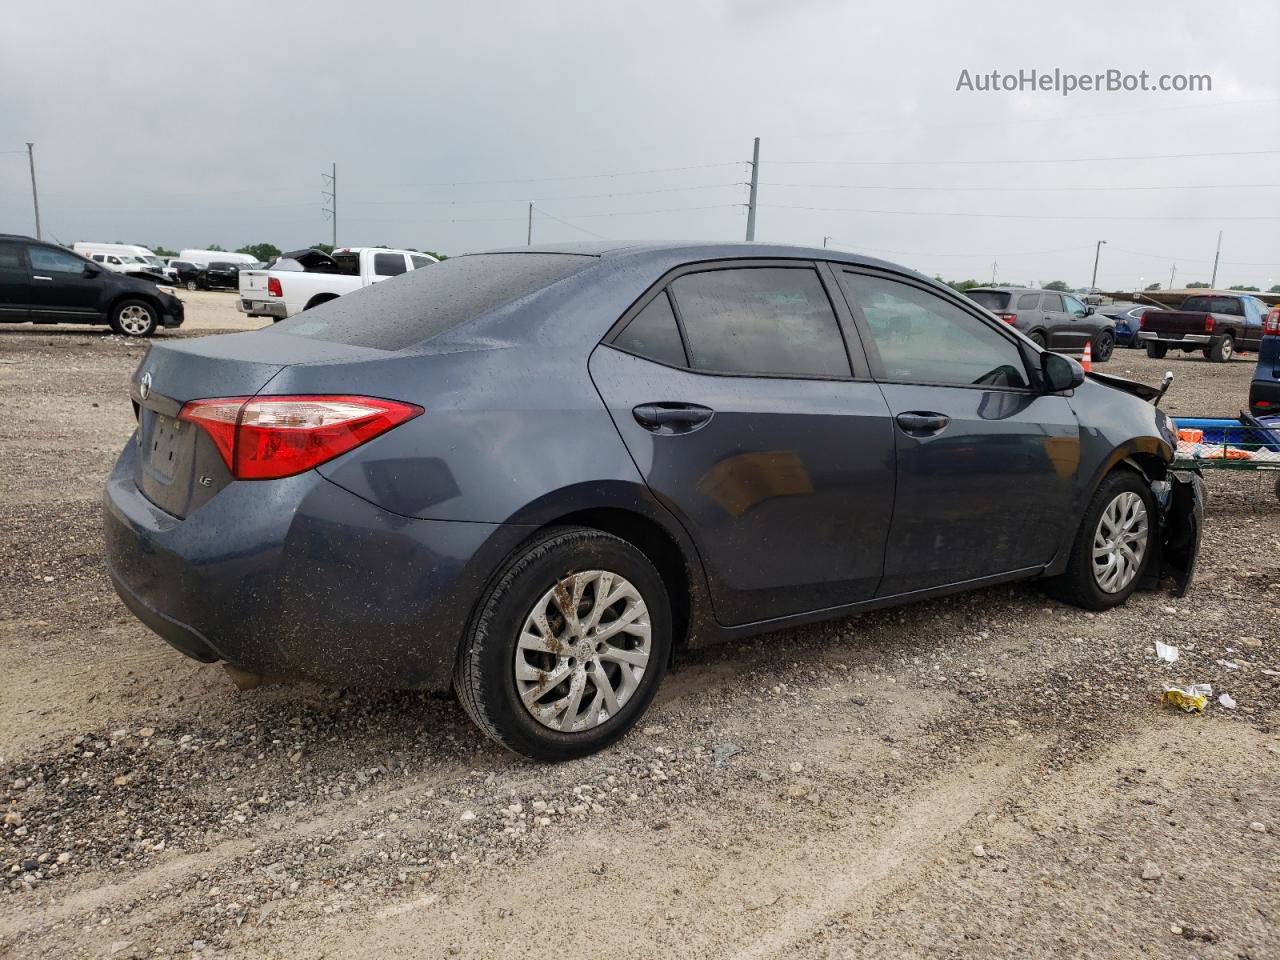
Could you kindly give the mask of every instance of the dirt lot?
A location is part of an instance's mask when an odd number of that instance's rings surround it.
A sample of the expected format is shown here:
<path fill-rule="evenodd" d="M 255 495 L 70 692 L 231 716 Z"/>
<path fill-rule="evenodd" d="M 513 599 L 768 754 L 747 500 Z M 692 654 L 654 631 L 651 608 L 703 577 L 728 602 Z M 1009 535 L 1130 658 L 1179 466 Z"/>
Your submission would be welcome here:
<path fill-rule="evenodd" d="M 643 728 L 606 754 L 557 766 L 531 764 L 483 742 L 449 697 L 281 686 L 238 694 L 218 668 L 187 661 L 139 625 L 115 599 L 99 557 L 98 499 L 106 471 L 133 427 L 125 382 L 145 347 L 104 333 L 23 328 L 0 331 L 0 570 L 0 908 L 0 956 L 103 957 L 597 956 L 626 957 L 1280 957 L 1280 505 L 1257 477 L 1216 475 L 1199 579 L 1186 599 L 1140 593 L 1125 608 L 1098 616 L 1057 605 L 1028 584 L 785 633 L 679 659 Z M 1154 382 L 1167 366 L 1179 375 L 1166 406 L 1173 411 L 1233 415 L 1243 402 L 1252 359 L 1220 366 L 1186 358 L 1157 362 L 1124 350 L 1106 369 Z M 1162 681 L 1209 682 L 1239 703 L 1192 718 L 1156 703 Z M 192 328 L 244 325 L 225 294 L 192 296 Z M 1154 638 L 1178 643 L 1181 660 L 1162 664 L 1151 652 Z"/>

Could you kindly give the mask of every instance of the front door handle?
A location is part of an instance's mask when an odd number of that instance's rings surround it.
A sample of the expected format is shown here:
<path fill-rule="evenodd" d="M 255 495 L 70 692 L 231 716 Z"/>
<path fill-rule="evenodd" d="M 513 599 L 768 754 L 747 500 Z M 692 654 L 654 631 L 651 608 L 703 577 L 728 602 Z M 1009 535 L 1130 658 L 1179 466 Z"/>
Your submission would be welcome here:
<path fill-rule="evenodd" d="M 633 416 L 640 425 L 651 432 L 666 434 L 686 433 L 697 429 L 709 422 L 715 411 L 700 405 L 681 403 L 648 403 L 633 407 Z"/>
<path fill-rule="evenodd" d="M 931 412 L 906 412 L 897 415 L 896 421 L 902 430 L 911 436 L 925 436 L 939 433 L 949 424 L 949 418 L 942 414 Z"/>
<path fill-rule="evenodd" d="M 52 281 L 52 277 L 48 276 L 40 275 L 33 275 L 32 279 L 40 281 Z"/>

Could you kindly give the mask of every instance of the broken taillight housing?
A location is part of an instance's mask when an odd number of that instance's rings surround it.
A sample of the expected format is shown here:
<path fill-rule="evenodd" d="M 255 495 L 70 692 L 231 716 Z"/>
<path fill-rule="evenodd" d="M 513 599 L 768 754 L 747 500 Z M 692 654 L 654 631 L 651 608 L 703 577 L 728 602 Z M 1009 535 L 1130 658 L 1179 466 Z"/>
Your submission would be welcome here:
<path fill-rule="evenodd" d="M 425 412 L 421 406 L 362 396 L 301 395 L 295 396 L 224 397 L 192 401 L 183 406 L 178 418 L 198 425 L 210 436 L 234 478 L 244 480 L 275 479 L 296 475 L 326 462 Z"/>

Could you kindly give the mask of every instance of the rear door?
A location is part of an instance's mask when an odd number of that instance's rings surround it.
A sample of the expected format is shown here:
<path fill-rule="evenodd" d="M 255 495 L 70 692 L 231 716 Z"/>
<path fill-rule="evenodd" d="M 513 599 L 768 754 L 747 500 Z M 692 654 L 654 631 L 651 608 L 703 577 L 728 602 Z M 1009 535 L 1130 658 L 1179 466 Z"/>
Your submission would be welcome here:
<path fill-rule="evenodd" d="M 22 322 L 28 320 L 30 316 L 31 285 L 30 274 L 26 263 L 24 245 L 13 241 L 0 240 L 0 322 Z"/>
<path fill-rule="evenodd" d="M 722 624 L 737 625 L 870 599 L 880 579 L 894 491 L 894 438 L 884 397 L 872 380 L 856 339 L 846 345 L 849 318 L 828 271 L 806 261 L 734 261 L 684 268 L 633 306 L 608 342 L 593 352 L 589 370 L 632 456 L 651 489 L 685 527 L 697 545 L 706 569 L 715 615 Z"/>
<path fill-rule="evenodd" d="M 102 279 L 85 275 L 86 261 L 69 252 L 38 244 L 27 244 L 27 253 L 31 271 L 31 320 L 36 321 L 84 321 L 100 319 L 99 303 L 102 291 Z"/>
<path fill-rule="evenodd" d="M 838 271 L 861 331 L 871 369 L 879 381 L 895 423 L 897 487 L 880 596 L 889 596 L 1033 569 L 1050 561 L 1068 528 L 1073 526 L 1072 503 L 1079 458 L 1078 423 L 1065 397 L 1040 394 L 1031 388 L 1024 350 L 1011 334 L 957 297 L 947 297 L 922 283 L 864 268 L 844 268 Z"/>

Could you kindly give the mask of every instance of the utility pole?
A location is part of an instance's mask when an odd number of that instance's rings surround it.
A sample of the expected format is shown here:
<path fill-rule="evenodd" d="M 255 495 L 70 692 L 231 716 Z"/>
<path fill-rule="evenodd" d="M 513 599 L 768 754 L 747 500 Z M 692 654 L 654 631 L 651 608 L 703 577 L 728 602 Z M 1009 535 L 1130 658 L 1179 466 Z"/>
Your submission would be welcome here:
<path fill-rule="evenodd" d="M 32 187 L 32 194 L 35 218 L 35 231 L 37 240 L 42 240 L 37 188 L 33 154 L 34 142 L 25 142 L 28 149 L 30 171 Z"/>
<path fill-rule="evenodd" d="M 329 206 L 322 208 L 324 212 L 332 220 L 332 245 L 337 248 L 337 214 L 336 191 L 336 162 L 333 162 L 331 174 L 321 174 L 330 187 L 329 191 L 322 191 L 322 196 L 329 201 Z"/>
<path fill-rule="evenodd" d="M 993 286 L 996 281 L 996 275 L 998 263 L 997 261 L 993 261 L 992 268 L 992 277 L 991 282 Z"/>
<path fill-rule="evenodd" d="M 746 241 L 755 241 L 755 230 L 758 192 L 758 182 L 760 143 L 760 138 L 754 138 L 753 153 L 751 164 L 751 171 L 747 226 L 746 227 Z"/>
<path fill-rule="evenodd" d="M 828 247 L 828 243 L 832 238 L 829 236 L 824 236 L 823 241 L 823 245 L 824 249 Z"/>
<path fill-rule="evenodd" d="M 1171 268 L 1171 272 L 1170 276 L 1169 287 L 1170 290 L 1174 289 L 1175 278 L 1176 274 L 1176 263 Z"/>
<path fill-rule="evenodd" d="M 1222 232 L 1220 229 L 1218 236 L 1217 248 L 1215 254 L 1214 264 L 1210 287 L 1212 289 L 1216 289 L 1216 277 L 1218 269 L 1222 237 Z"/>
<path fill-rule="evenodd" d="M 528 204 L 528 216 L 527 239 L 527 245 L 531 246 L 532 238 L 532 230 L 533 216 L 534 202 L 531 200 Z"/>
<path fill-rule="evenodd" d="M 1097 282 L 1097 276 L 1100 254 L 1100 247 L 1106 244 L 1106 240 L 1098 240 L 1095 249 L 1095 262 L 1093 272 L 1093 276 L 1091 284 L 1090 292 L 1096 290 Z"/>

